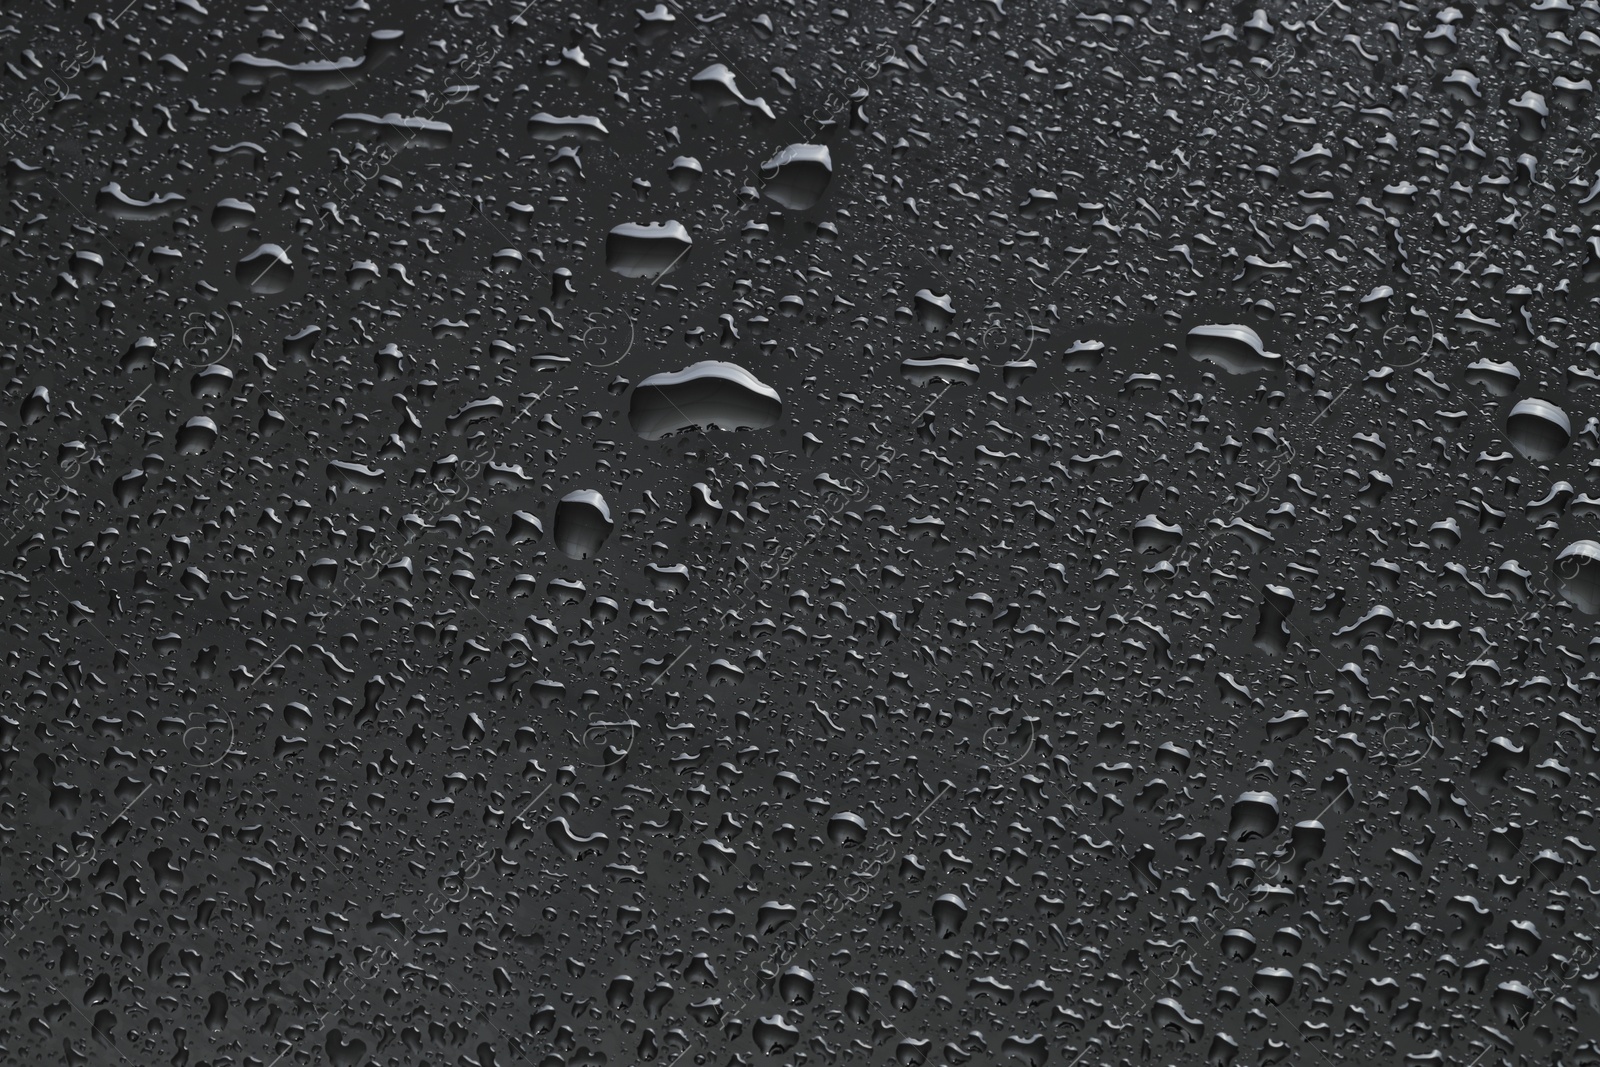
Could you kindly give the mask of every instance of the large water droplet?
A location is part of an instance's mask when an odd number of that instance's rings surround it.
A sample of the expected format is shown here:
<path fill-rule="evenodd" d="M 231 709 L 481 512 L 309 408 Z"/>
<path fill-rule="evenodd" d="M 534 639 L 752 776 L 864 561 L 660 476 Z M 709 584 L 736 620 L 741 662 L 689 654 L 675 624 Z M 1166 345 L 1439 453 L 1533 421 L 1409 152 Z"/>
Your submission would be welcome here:
<path fill-rule="evenodd" d="M 1235 324 L 1197 326 L 1190 330 L 1187 336 L 1188 352 L 1192 358 L 1220 366 L 1230 374 L 1259 373 L 1279 369 L 1283 362 L 1281 355 L 1266 350 L 1259 335 L 1251 327 Z"/>
<path fill-rule="evenodd" d="M 609 505 L 601 494 L 592 490 L 577 490 L 568 494 L 560 500 L 555 510 L 552 528 L 552 538 L 558 549 L 571 559 L 582 560 L 590 558 L 597 553 L 614 528 Z"/>
<path fill-rule="evenodd" d="M 280 246 L 271 243 L 262 245 L 238 261 L 235 274 L 238 282 L 258 294 L 269 295 L 283 292 L 294 282 L 294 265 L 287 252 Z"/>
<path fill-rule="evenodd" d="M 1587 614 L 1600 614 L 1600 542 L 1583 538 L 1571 544 L 1560 552 L 1554 564 L 1561 596 Z"/>
<path fill-rule="evenodd" d="M 652 278 L 663 274 L 687 257 L 692 246 L 692 240 L 684 226 L 674 220 L 660 223 L 640 224 L 629 223 L 616 226 L 607 234 L 606 261 L 608 269 L 625 277 L 638 278 Z"/>
<path fill-rule="evenodd" d="M 833 166 L 829 150 L 825 145 L 793 144 L 780 151 L 762 166 L 763 195 L 792 211 L 804 211 L 814 207 L 824 194 L 831 180 Z"/>
<path fill-rule="evenodd" d="M 1554 404 L 1542 399 L 1528 398 L 1518 402 L 1509 414 L 1507 422 L 1507 435 L 1512 445 L 1524 456 L 1537 462 L 1545 462 L 1555 458 L 1571 442 L 1571 423 L 1564 411 Z"/>
<path fill-rule="evenodd" d="M 651 441 L 693 426 L 712 427 L 725 430 L 762 429 L 775 425 L 781 418 L 783 407 L 779 394 L 741 366 L 723 361 L 700 361 L 683 370 L 649 376 L 638 384 L 630 398 L 629 421 L 637 435 Z"/>

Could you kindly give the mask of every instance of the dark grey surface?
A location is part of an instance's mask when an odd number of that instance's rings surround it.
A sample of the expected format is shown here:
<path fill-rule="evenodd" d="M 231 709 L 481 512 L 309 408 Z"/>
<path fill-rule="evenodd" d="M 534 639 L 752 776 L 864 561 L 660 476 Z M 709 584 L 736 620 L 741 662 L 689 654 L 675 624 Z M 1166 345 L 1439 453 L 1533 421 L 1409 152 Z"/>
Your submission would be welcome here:
<path fill-rule="evenodd" d="M 5 1062 L 212 1065 L 830 1063 L 1598 1063 L 1592 615 L 1600 606 L 1596 402 L 1593 71 L 1600 5 L 1483 6 L 931 4 L 642 9 L 589 3 L 227 4 L 154 0 L 119 11 L 6 5 L 5 430 L 5 709 L 0 720 L 0 862 L 8 881 L 0 1033 Z"/>

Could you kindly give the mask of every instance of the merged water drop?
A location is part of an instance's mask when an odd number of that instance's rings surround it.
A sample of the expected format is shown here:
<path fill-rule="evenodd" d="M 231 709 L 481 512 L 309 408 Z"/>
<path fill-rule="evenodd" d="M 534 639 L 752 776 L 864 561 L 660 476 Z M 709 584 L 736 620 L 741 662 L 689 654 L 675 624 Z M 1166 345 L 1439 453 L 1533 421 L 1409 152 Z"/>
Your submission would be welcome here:
<path fill-rule="evenodd" d="M 261 295 L 271 295 L 283 292 L 293 284 L 295 277 L 294 264 L 288 253 L 281 247 L 275 244 L 262 244 L 239 260 L 235 268 L 235 277 L 237 281 L 251 291 Z"/>
<path fill-rule="evenodd" d="M 694 427 L 716 428 L 725 430 L 762 429 L 778 424 L 784 407 L 778 393 L 741 366 L 725 361 L 700 361 L 680 371 L 652 375 L 639 382 L 630 397 L 628 419 L 635 433 L 645 440 L 653 440 Z"/>

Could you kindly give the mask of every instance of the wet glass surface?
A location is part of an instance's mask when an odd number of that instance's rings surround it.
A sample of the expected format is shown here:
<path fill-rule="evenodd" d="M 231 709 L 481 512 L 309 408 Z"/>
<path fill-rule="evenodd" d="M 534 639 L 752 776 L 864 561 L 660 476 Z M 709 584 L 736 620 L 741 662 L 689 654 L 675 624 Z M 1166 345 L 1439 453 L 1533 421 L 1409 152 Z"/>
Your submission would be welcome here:
<path fill-rule="evenodd" d="M 1600 1064 L 1594 615 L 1600 614 L 1600 125 L 1593 103 L 1600 2 L 1478 5 L 968 2 L 635 7 L 563 0 L 37 3 L 3 5 L 6 319 L 3 336 L 5 709 L 0 709 L 0 1055 L 7 1063 L 225 1065 L 931 1064 Z"/>

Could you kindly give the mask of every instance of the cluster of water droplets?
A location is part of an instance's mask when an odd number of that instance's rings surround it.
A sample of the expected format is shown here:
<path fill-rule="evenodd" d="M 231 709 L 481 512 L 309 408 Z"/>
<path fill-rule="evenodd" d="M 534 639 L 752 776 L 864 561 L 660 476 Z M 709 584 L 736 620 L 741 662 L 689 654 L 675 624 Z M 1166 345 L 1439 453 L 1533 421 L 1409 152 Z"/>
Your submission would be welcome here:
<path fill-rule="evenodd" d="M 106 15 L 12 13 L 10 73 L 29 88 L 6 121 L 11 333 L 4 343 L 6 708 L 0 711 L 0 859 L 10 879 L 0 1047 L 20 1062 L 511 1064 L 846 1062 L 1588 1062 L 1596 1049 L 1594 649 L 1600 602 L 1600 363 L 1593 97 L 1600 5 L 1016 4 L 617 10 L 572 2 L 231 7 L 185 0 Z"/>

